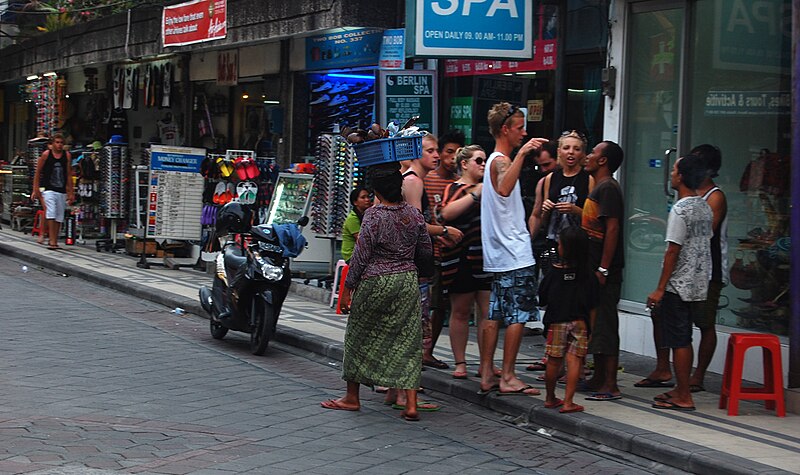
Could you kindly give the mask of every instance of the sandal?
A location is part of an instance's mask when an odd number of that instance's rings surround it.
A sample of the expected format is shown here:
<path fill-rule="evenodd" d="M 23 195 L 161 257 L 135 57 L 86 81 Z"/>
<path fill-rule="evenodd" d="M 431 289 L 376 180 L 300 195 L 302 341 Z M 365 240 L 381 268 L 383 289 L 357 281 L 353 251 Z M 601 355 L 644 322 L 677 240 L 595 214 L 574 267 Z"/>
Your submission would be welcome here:
<path fill-rule="evenodd" d="M 452 374 L 452 378 L 455 379 L 468 379 L 468 375 L 467 371 L 454 371 Z M 461 364 L 466 365 L 466 361 L 462 361 L 460 362 L 454 362 L 455 366 L 457 366 Z"/>
<path fill-rule="evenodd" d="M 425 366 L 432 367 L 438 369 L 448 369 L 449 365 L 446 363 L 442 361 L 435 359 L 433 360 L 428 360 L 430 361 L 423 360 L 422 364 Z"/>

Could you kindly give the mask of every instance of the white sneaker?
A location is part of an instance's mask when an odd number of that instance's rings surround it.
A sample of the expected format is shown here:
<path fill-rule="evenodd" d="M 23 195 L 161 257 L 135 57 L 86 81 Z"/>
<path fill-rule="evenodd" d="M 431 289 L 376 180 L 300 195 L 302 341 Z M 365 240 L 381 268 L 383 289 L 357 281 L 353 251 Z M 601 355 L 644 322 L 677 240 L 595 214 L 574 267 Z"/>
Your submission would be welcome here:
<path fill-rule="evenodd" d="M 329 91 L 331 94 L 335 94 L 346 91 L 349 89 L 349 85 L 345 83 L 338 83 Z"/>
<path fill-rule="evenodd" d="M 314 105 L 323 103 L 327 102 L 331 100 L 330 96 L 327 94 L 325 94 L 320 97 L 314 101 L 310 102 L 310 105 Z"/>
<path fill-rule="evenodd" d="M 327 81 L 315 89 L 312 90 L 314 93 L 326 91 L 334 87 L 333 86 L 329 81 Z"/>
<path fill-rule="evenodd" d="M 343 95 L 338 95 L 333 98 L 328 105 L 331 106 L 342 104 L 348 101 L 348 100 L 347 96 Z"/>

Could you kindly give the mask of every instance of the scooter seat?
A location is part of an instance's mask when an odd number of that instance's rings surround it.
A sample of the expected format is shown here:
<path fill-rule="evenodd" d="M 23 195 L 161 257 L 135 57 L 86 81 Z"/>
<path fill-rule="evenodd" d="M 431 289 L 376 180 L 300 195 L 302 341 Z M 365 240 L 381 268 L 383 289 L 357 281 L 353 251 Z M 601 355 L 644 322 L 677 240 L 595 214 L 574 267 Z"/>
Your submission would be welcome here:
<path fill-rule="evenodd" d="M 224 252 L 224 263 L 226 272 L 229 277 L 237 275 L 239 270 L 247 264 L 247 259 L 242 248 L 237 245 L 227 246 Z"/>

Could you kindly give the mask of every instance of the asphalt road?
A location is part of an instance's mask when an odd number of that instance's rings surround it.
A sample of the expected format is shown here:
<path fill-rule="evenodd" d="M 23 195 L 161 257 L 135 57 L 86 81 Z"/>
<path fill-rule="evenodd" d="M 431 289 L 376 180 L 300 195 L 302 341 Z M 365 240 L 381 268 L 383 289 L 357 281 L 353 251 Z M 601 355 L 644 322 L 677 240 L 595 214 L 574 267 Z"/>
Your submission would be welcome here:
<path fill-rule="evenodd" d="M 273 346 L 263 358 L 249 355 L 247 335 L 230 333 L 223 342 L 210 339 L 207 321 L 192 315 L 179 316 L 156 304 L 36 267 L 23 272 L 19 260 L 0 258 L 0 306 L 2 333 L 0 341 L 0 473 L 157 473 L 162 474 L 301 473 L 335 474 L 340 473 L 565 473 L 614 474 L 675 472 L 668 468 L 599 447 L 569 442 L 535 432 L 537 428 L 517 426 L 491 411 L 429 394 L 422 397 L 445 405 L 441 412 L 422 415 L 421 423 L 401 421 L 398 412 L 382 404 L 382 396 L 362 389 L 363 407 L 359 413 L 323 410 L 318 402 L 341 394 L 344 388 L 337 364 L 290 348 Z"/>

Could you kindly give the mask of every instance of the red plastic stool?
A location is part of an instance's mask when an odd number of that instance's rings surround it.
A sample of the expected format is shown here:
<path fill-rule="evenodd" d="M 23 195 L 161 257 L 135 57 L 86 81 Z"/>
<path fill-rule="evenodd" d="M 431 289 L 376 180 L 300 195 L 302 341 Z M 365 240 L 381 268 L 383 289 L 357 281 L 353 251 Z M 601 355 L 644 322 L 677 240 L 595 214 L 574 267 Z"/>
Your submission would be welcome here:
<path fill-rule="evenodd" d="M 33 226 L 31 232 L 31 236 L 38 235 L 42 235 L 42 229 L 45 224 L 45 212 L 42 210 L 38 210 L 35 215 L 33 221 Z"/>
<path fill-rule="evenodd" d="M 338 290 L 338 294 L 339 298 L 337 300 L 336 310 L 336 314 L 342 314 L 341 307 L 341 298 L 340 298 L 345 287 L 345 281 L 347 277 L 349 269 L 349 265 L 345 265 L 342 270 L 340 281 L 340 285 Z"/>
<path fill-rule="evenodd" d="M 778 417 L 785 417 L 785 409 L 780 341 L 775 335 L 752 333 L 732 333 L 729 338 L 723 376 L 723 383 L 719 403 L 719 408 L 724 410 L 728 406 L 728 416 L 738 415 L 739 400 L 764 400 L 766 409 L 775 410 Z M 752 347 L 762 347 L 763 353 L 764 387 L 759 388 L 742 388 L 742 378 L 745 352 Z"/>

